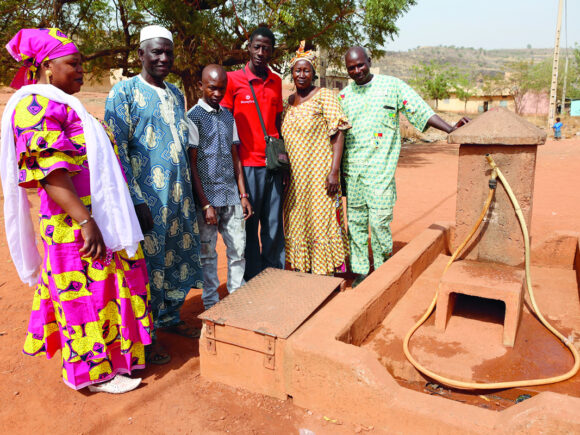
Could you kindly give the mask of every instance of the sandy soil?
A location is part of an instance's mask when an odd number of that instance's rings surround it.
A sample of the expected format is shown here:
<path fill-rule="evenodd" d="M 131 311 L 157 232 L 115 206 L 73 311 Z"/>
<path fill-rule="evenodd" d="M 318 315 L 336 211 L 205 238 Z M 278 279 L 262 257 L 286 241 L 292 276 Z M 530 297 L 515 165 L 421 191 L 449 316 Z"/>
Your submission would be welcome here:
<path fill-rule="evenodd" d="M 281 401 L 207 381 L 200 377 L 198 341 L 164 335 L 173 358 L 169 365 L 149 367 L 138 374 L 144 378 L 143 386 L 130 394 L 119 396 L 74 391 L 64 385 L 60 377 L 59 358 L 50 359 L 26 357 L 21 351 L 32 299 L 32 290 L 20 282 L 11 262 L 5 238 L 3 216 L 0 216 L 0 318 L 0 401 L 0 425 L 11 433 L 217 433 L 233 432 L 245 434 L 264 433 L 297 434 L 302 428 L 318 433 L 347 434 L 378 430 L 341 420 L 341 415 L 323 415 L 293 406 L 291 399 Z M 458 146 L 444 143 L 404 146 L 397 175 L 398 195 L 393 230 L 396 247 L 402 246 L 436 220 L 454 220 Z M 580 138 L 557 142 L 549 141 L 539 149 L 531 236 L 542 238 L 551 231 L 560 229 L 580 231 L 580 174 L 578 163 L 580 156 Z M 196 317 L 202 310 L 201 291 L 192 290 L 185 304 L 183 316 L 189 324 L 200 325 Z M 87 93 L 79 95 L 91 112 L 102 116 L 103 94 Z M 224 247 L 220 245 L 219 279 L 224 280 L 226 275 Z M 0 110 L 9 95 L 9 90 L 0 89 Z M 36 196 L 33 192 L 30 197 L 34 206 L 39 206 Z"/>

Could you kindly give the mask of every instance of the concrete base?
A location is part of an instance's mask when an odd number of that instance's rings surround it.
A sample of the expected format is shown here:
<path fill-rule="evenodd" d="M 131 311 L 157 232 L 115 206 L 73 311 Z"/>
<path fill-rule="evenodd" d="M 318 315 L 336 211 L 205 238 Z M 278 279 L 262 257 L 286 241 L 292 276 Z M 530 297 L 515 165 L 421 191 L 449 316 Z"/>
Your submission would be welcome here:
<path fill-rule="evenodd" d="M 432 285 L 420 292 L 424 299 L 411 304 L 413 309 L 401 312 L 396 323 L 405 333 L 423 313 L 434 293 L 445 263 L 437 271 L 429 267 L 442 255 L 450 255 L 449 243 L 451 224 L 434 224 L 413 240 L 355 289 L 340 294 L 331 301 L 290 338 L 287 348 L 287 361 L 292 361 L 288 374 L 290 391 L 294 404 L 335 417 L 382 429 L 390 433 L 422 433 L 429 427 L 449 434 L 483 433 L 580 432 L 580 398 L 554 392 L 566 382 L 548 386 L 532 398 L 499 412 L 425 393 L 408 389 L 399 384 L 380 362 L 380 355 L 366 347 L 360 347 L 398 306 L 408 299 L 408 292 L 417 280 L 428 279 Z M 554 296 L 548 294 L 538 300 L 548 318 L 562 318 L 557 308 L 549 303 Z M 397 334 L 387 352 L 402 352 L 402 336 Z M 563 332 L 568 336 L 579 324 L 566 322 Z M 452 361 L 458 343 L 449 343 L 449 357 Z M 563 262 L 580 265 L 574 257 Z M 579 374 L 571 381 L 576 391 Z M 571 362 L 566 359 L 564 370 L 569 370 Z M 477 391 L 469 393 L 477 398 L 483 392 Z M 568 304 L 577 306 L 579 300 L 573 299 Z M 553 346 L 563 347 L 552 337 Z M 434 353 L 440 354 L 443 349 L 435 348 Z M 434 337 L 431 345 L 438 347 Z M 494 381 L 485 377 L 479 381 Z M 386 331 L 392 338 L 394 331 Z M 505 347 L 496 343 L 505 352 Z"/>
<path fill-rule="evenodd" d="M 483 263 L 467 261 L 459 261 L 452 264 L 440 282 L 437 302 L 435 326 L 437 330 L 444 332 L 449 318 L 452 314 L 457 294 L 461 294 L 502 301 L 505 305 L 505 311 L 503 335 L 503 344 L 510 347 L 514 346 L 521 315 L 525 275 L 523 270 L 492 263 Z"/>
<path fill-rule="evenodd" d="M 501 434 L 524 433 L 576 433 L 580 431 L 580 398 L 565 394 L 552 392 L 562 385 L 578 381 L 578 375 L 570 381 L 546 387 L 542 392 L 516 405 L 499 412 L 429 394 L 403 387 L 381 363 L 376 352 L 366 347 L 360 347 L 377 329 L 398 304 L 407 301 L 408 292 L 417 280 L 431 273 L 429 290 L 420 292 L 426 300 L 413 304 L 415 311 L 402 313 L 398 325 L 406 330 L 414 323 L 426 308 L 441 275 L 442 268 L 431 272 L 431 266 L 442 255 L 449 255 L 450 224 L 434 224 L 414 239 L 356 288 L 337 294 L 294 333 L 285 343 L 283 374 L 286 393 L 293 397 L 293 404 L 321 413 L 326 416 L 367 426 L 373 425 L 377 433 L 424 433 L 427 427 L 447 434 L 496 433 Z M 546 295 L 538 301 L 548 317 L 561 316 L 561 311 L 550 302 L 554 295 Z M 574 258 L 566 259 L 565 263 L 574 265 L 574 277 L 580 268 L 580 247 L 577 242 Z M 572 332 L 580 327 L 565 320 L 563 332 L 578 339 Z M 395 339 L 392 352 L 401 352 L 402 344 L 400 339 Z M 568 301 L 568 306 L 577 308 L 578 300 Z M 452 318 L 448 329 L 452 329 L 455 318 Z M 478 397 L 482 392 L 472 392 L 473 397 Z M 574 288 L 574 296 L 578 297 L 578 289 Z M 566 370 L 571 363 L 565 360 Z"/>

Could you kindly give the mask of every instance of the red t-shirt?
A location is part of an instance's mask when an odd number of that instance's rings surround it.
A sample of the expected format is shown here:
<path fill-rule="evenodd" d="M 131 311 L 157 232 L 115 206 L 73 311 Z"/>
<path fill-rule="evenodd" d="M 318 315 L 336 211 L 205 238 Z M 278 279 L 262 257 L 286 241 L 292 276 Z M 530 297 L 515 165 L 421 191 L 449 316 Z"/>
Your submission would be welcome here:
<path fill-rule="evenodd" d="M 282 96 L 282 83 L 281 78 L 268 69 L 268 77 L 264 80 L 254 75 L 247 65 L 241 70 L 228 72 L 228 83 L 226 93 L 221 103 L 222 106 L 232 111 L 236 122 L 240 141 L 239 156 L 243 166 L 265 167 L 265 143 L 264 136 L 248 80 L 251 80 L 260 108 L 268 136 L 279 137 L 279 133 L 276 128 L 276 115 L 283 111 Z"/>

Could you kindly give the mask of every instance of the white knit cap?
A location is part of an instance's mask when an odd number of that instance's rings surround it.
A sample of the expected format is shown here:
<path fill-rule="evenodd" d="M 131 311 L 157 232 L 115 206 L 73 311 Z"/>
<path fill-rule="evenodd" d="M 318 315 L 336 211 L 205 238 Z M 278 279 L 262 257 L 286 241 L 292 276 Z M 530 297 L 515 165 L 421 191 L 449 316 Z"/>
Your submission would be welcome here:
<path fill-rule="evenodd" d="M 157 38 L 164 38 L 169 40 L 173 43 L 173 38 L 171 32 L 167 29 L 161 26 L 157 25 L 151 25 L 143 28 L 140 32 L 140 43 L 146 40 Z"/>

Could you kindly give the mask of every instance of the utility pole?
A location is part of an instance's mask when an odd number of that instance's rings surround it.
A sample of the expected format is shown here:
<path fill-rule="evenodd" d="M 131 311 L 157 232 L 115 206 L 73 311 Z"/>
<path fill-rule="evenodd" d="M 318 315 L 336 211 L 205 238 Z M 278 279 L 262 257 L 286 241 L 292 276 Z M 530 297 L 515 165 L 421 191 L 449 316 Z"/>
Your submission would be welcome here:
<path fill-rule="evenodd" d="M 553 125 L 555 116 L 556 108 L 557 87 L 558 79 L 559 48 L 560 42 L 561 24 L 562 16 L 562 12 L 563 0 L 559 0 L 558 15 L 557 25 L 556 30 L 556 36 L 554 48 L 553 64 L 552 73 L 552 78 L 549 107 L 548 128 L 549 128 Z"/>
<path fill-rule="evenodd" d="M 564 23 L 565 29 L 565 65 L 563 85 L 562 96 L 561 100 L 562 102 L 562 114 L 566 113 L 565 112 L 566 100 L 567 81 L 568 71 L 569 56 L 568 49 L 567 32 L 568 28 L 567 23 L 567 0 L 565 2 L 565 19 Z"/>

